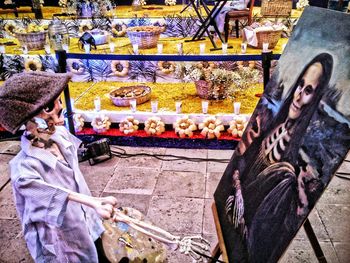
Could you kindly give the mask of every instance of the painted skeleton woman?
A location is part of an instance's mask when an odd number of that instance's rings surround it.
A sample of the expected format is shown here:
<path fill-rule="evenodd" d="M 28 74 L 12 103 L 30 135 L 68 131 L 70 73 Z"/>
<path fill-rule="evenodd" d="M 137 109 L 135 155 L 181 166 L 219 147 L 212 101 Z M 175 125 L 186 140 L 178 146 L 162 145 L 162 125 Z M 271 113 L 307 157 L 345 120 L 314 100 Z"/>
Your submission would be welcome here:
<path fill-rule="evenodd" d="M 293 237 L 309 208 L 313 206 L 310 202 L 308 197 L 312 191 L 320 191 L 323 187 L 321 182 L 310 185 L 304 184 L 310 168 L 300 154 L 300 148 L 303 136 L 306 131 L 323 95 L 326 91 L 332 73 L 333 63 L 332 56 L 326 53 L 321 53 L 306 65 L 282 102 L 275 113 L 272 109 L 277 106 L 273 99 L 266 93 L 255 112 L 244 136 L 238 145 L 232 160 L 224 175 L 230 178 L 232 186 L 224 205 L 224 209 L 228 223 L 234 229 L 238 230 L 241 234 L 247 257 L 250 262 L 276 262 L 284 248 L 285 243 L 280 241 Z"/>

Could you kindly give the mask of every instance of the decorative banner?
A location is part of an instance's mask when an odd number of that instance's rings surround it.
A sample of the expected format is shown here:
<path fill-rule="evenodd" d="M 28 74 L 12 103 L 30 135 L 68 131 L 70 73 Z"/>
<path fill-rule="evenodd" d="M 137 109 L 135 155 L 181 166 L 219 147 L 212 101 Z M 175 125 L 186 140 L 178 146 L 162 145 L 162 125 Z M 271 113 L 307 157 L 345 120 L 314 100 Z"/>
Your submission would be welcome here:
<path fill-rule="evenodd" d="M 291 241 L 328 184 L 350 148 L 350 78 L 350 19 L 349 15 L 325 9 L 309 7 L 304 12 L 298 23 L 273 75 L 256 109 L 214 194 L 215 202 L 229 262 L 277 262 Z"/>

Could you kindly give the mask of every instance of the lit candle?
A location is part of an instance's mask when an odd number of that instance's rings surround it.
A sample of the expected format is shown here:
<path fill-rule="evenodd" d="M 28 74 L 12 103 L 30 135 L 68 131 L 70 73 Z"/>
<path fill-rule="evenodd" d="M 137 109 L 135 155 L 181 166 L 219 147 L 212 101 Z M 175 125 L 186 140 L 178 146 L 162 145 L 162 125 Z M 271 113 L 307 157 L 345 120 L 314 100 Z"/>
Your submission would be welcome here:
<path fill-rule="evenodd" d="M 22 48 L 24 56 L 25 55 L 29 54 L 28 53 L 28 50 L 27 45 L 23 45 Z"/>
<path fill-rule="evenodd" d="M 263 46 L 263 50 L 261 51 L 265 52 L 268 52 L 269 50 L 269 43 L 265 43 L 264 41 Z"/>
<path fill-rule="evenodd" d="M 233 107 L 234 105 L 234 114 L 239 115 L 240 114 L 240 110 L 241 102 L 234 102 Z"/>
<path fill-rule="evenodd" d="M 179 55 L 183 55 L 183 43 L 178 43 L 177 46 L 178 53 Z"/>
<path fill-rule="evenodd" d="M 225 55 L 227 54 L 228 44 L 226 43 L 222 43 L 222 54 L 226 54 Z"/>
<path fill-rule="evenodd" d="M 247 45 L 247 43 L 241 43 L 241 53 L 244 54 L 246 53 Z"/>
<path fill-rule="evenodd" d="M 200 43 L 199 46 L 200 51 L 200 55 L 206 54 L 205 53 L 205 43 Z"/>
<path fill-rule="evenodd" d="M 113 53 L 114 53 L 115 49 L 115 43 L 114 42 L 110 42 L 109 44 L 110 52 Z"/>
<path fill-rule="evenodd" d="M 130 102 L 130 108 L 133 113 L 136 112 L 136 99 L 131 99 Z"/>
<path fill-rule="evenodd" d="M 100 97 L 96 97 L 94 100 L 94 104 L 95 108 L 96 111 L 100 111 L 101 109 L 101 101 Z"/>
<path fill-rule="evenodd" d="M 153 100 L 152 99 L 151 104 L 152 113 L 157 113 L 158 109 L 158 100 Z"/>
<path fill-rule="evenodd" d="M 206 100 L 202 100 L 202 112 L 203 114 L 207 114 L 208 112 L 208 108 L 209 102 Z"/>
<path fill-rule="evenodd" d="M 157 44 L 157 50 L 158 54 L 162 54 L 163 52 L 163 45 L 164 44 L 161 43 Z"/>
<path fill-rule="evenodd" d="M 5 54 L 6 53 L 5 46 L 4 45 L 0 45 L 0 54 Z"/>
<path fill-rule="evenodd" d="M 84 49 L 86 54 L 89 54 L 90 52 L 90 48 L 91 48 L 90 44 L 84 44 Z"/>
<path fill-rule="evenodd" d="M 67 44 L 62 44 L 62 46 L 63 50 L 65 50 L 68 54 L 69 50 L 69 45 Z"/>
<path fill-rule="evenodd" d="M 51 55 L 51 49 L 49 44 L 45 44 L 44 49 L 45 49 L 45 53 L 49 55 L 50 53 Z"/>
<path fill-rule="evenodd" d="M 176 101 L 175 104 L 176 109 L 176 113 L 179 114 L 181 113 L 182 101 Z"/>
<path fill-rule="evenodd" d="M 286 43 L 282 44 L 282 52 L 283 52 L 286 46 Z"/>
<path fill-rule="evenodd" d="M 135 55 L 138 55 L 139 53 L 139 48 L 138 44 L 134 44 L 132 45 L 133 47 L 133 51 Z"/>

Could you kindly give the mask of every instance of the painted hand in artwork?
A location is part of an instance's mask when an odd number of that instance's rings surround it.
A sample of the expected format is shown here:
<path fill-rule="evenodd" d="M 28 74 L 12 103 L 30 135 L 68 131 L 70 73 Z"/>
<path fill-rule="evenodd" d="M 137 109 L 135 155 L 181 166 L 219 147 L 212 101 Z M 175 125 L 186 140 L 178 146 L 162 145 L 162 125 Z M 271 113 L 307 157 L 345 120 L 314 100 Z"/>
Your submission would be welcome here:
<path fill-rule="evenodd" d="M 235 170 L 232 177 L 232 183 L 233 193 L 227 199 L 225 208 L 228 219 L 234 227 L 235 228 L 243 227 L 244 230 L 244 202 L 241 190 L 241 187 L 239 177 L 239 171 Z"/>

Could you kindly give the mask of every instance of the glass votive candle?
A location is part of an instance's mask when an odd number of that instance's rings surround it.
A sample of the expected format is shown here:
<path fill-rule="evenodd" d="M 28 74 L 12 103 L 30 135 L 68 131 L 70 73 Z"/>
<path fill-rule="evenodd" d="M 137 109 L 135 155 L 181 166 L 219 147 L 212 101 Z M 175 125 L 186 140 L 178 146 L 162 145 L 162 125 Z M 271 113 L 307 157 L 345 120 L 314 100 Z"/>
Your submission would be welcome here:
<path fill-rule="evenodd" d="M 28 50 L 27 45 L 23 45 L 22 47 L 22 51 L 24 55 L 27 55 L 28 54 Z"/>
<path fill-rule="evenodd" d="M 233 105 L 234 110 L 234 114 L 239 115 L 240 113 L 241 102 L 234 102 Z"/>
<path fill-rule="evenodd" d="M 246 53 L 247 47 L 247 43 L 241 43 L 241 53 L 244 54 Z"/>
<path fill-rule="evenodd" d="M 86 54 L 89 54 L 90 53 L 91 45 L 89 44 L 84 44 L 84 49 Z"/>
<path fill-rule="evenodd" d="M 202 112 L 203 114 L 207 114 L 208 112 L 208 108 L 209 102 L 206 100 L 202 100 Z"/>
<path fill-rule="evenodd" d="M 6 53 L 5 46 L 4 45 L 0 45 L 0 54 L 5 54 Z"/>
<path fill-rule="evenodd" d="M 158 44 L 157 45 L 157 54 L 162 54 L 163 52 L 163 45 L 164 44 L 160 43 Z"/>
<path fill-rule="evenodd" d="M 62 44 L 62 46 L 63 50 L 65 50 L 68 54 L 69 50 L 69 45 L 67 44 Z"/>
<path fill-rule="evenodd" d="M 100 97 L 96 97 L 94 100 L 94 103 L 95 111 L 100 111 L 101 109 L 101 101 Z"/>
<path fill-rule="evenodd" d="M 178 43 L 177 46 L 177 50 L 179 55 L 183 55 L 183 43 Z"/>
<path fill-rule="evenodd" d="M 176 113 L 179 114 L 181 113 L 182 103 L 182 101 L 176 101 L 175 103 Z"/>
<path fill-rule="evenodd" d="M 75 110 L 75 99 L 74 98 L 70 98 L 71 109 L 73 113 Z"/>
<path fill-rule="evenodd" d="M 135 55 L 138 55 L 139 53 L 139 48 L 138 44 L 134 44 L 132 45 L 133 47 L 133 51 Z"/>
<path fill-rule="evenodd" d="M 228 44 L 226 43 L 222 43 L 222 54 L 225 54 L 226 56 L 228 49 Z"/>
<path fill-rule="evenodd" d="M 109 44 L 110 52 L 113 53 L 114 53 L 115 49 L 115 43 L 114 42 L 110 42 Z"/>
<path fill-rule="evenodd" d="M 151 107 L 152 113 L 157 113 L 158 109 L 158 100 L 152 100 L 151 103 Z"/>
<path fill-rule="evenodd" d="M 199 51 L 200 55 L 206 54 L 205 53 L 205 45 L 206 47 L 205 43 L 200 43 L 199 45 L 199 49 L 200 53 Z"/>
<path fill-rule="evenodd" d="M 133 113 L 137 112 L 136 111 L 136 99 L 131 99 L 130 102 L 130 108 Z"/>
<path fill-rule="evenodd" d="M 265 52 L 268 52 L 269 50 L 269 43 L 265 43 L 264 41 L 263 46 L 263 50 L 261 51 Z"/>
<path fill-rule="evenodd" d="M 45 53 L 47 54 L 51 54 L 51 49 L 49 44 L 45 44 L 44 47 Z"/>
<path fill-rule="evenodd" d="M 282 52 L 283 52 L 286 46 L 286 43 L 282 44 L 282 45 L 281 49 L 282 47 Z"/>

